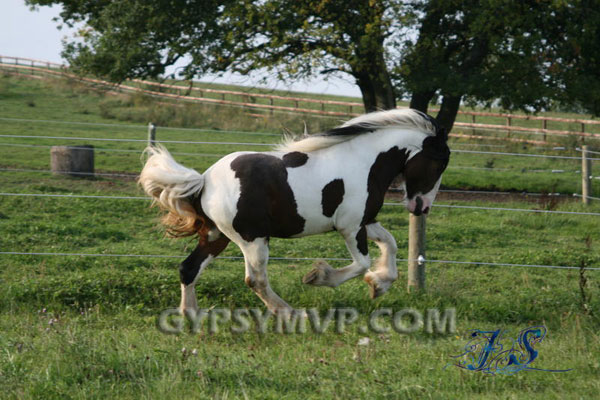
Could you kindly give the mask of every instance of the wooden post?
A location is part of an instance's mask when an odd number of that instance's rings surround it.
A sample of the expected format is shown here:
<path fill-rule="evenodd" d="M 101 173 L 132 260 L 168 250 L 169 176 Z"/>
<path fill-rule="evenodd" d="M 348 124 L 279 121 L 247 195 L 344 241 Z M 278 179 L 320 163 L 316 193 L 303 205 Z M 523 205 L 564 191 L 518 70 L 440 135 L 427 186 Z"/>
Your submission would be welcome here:
<path fill-rule="evenodd" d="M 544 118 L 542 122 L 543 136 L 543 141 L 546 142 L 547 140 L 547 131 L 546 133 L 547 127 L 547 120 L 545 119 Z"/>
<path fill-rule="evenodd" d="M 590 186 L 591 164 L 591 160 L 588 159 L 588 153 L 587 155 L 588 145 L 584 145 L 582 148 L 582 202 L 585 204 L 589 204 L 589 200 L 588 197 L 590 193 Z"/>
<path fill-rule="evenodd" d="M 410 213 L 409 220 L 408 271 L 408 279 L 407 288 L 409 292 L 417 290 L 425 290 L 425 250 L 426 238 L 425 234 L 426 222 L 426 215 L 416 216 Z"/>
<path fill-rule="evenodd" d="M 511 117 L 507 117 L 506 122 L 506 126 L 509 127 L 510 127 L 512 122 L 512 118 Z M 510 129 L 507 129 L 507 137 L 509 137 L 511 136 L 511 132 Z"/>
<path fill-rule="evenodd" d="M 148 126 L 148 146 L 153 147 L 155 146 L 156 136 L 156 126 L 152 123 L 150 122 Z"/>
<path fill-rule="evenodd" d="M 270 106 L 273 106 L 274 102 L 273 98 L 271 97 L 270 96 L 269 101 Z M 270 108 L 270 114 L 273 115 L 273 108 Z"/>
<path fill-rule="evenodd" d="M 51 169 L 54 174 L 62 174 L 80 177 L 94 177 L 94 147 L 91 145 L 80 145 L 78 146 L 52 146 L 51 151 Z"/>

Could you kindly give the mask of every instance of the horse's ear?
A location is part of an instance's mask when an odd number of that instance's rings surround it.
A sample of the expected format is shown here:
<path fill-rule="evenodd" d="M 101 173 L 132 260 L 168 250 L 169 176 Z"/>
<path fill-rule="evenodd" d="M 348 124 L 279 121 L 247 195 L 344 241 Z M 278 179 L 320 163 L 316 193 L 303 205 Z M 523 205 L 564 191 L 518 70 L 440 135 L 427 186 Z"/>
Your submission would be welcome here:
<path fill-rule="evenodd" d="M 436 133 L 436 138 L 441 142 L 447 143 L 448 139 L 448 133 L 446 129 L 447 128 L 441 127 L 440 126 Z"/>
<path fill-rule="evenodd" d="M 436 131 L 436 135 L 426 138 L 423 144 L 423 150 L 426 155 L 431 158 L 436 159 L 448 159 L 450 154 L 450 150 L 447 144 L 448 136 L 446 129 L 442 127 L 438 127 Z"/>

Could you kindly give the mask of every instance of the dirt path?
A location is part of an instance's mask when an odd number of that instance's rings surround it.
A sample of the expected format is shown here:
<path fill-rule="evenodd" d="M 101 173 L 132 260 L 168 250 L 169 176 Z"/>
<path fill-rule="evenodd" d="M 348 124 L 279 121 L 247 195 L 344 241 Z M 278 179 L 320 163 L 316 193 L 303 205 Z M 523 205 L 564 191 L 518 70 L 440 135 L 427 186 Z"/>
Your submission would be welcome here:
<path fill-rule="evenodd" d="M 568 201 L 577 201 L 574 197 L 564 194 L 550 194 L 530 193 L 508 192 L 498 192 L 451 190 L 440 190 L 435 201 L 448 201 L 452 200 L 461 201 L 479 201 L 503 203 L 504 202 L 524 201 L 544 205 L 555 204 Z M 401 190 L 392 189 L 388 192 L 387 197 L 396 201 L 403 200 L 404 194 Z"/>

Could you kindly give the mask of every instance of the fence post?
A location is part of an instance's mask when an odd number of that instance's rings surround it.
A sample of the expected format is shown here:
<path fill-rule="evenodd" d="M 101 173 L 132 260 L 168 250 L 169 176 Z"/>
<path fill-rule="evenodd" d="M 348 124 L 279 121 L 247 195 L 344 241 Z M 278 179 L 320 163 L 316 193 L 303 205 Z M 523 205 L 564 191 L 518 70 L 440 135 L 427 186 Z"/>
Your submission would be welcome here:
<path fill-rule="evenodd" d="M 148 146 L 153 147 L 155 146 L 156 134 L 156 126 L 152 123 L 150 122 L 148 126 Z"/>
<path fill-rule="evenodd" d="M 547 120 L 545 119 L 542 120 L 543 137 L 543 141 L 546 142 L 547 140 L 547 131 L 546 133 L 547 127 Z"/>
<path fill-rule="evenodd" d="M 410 292 L 414 290 L 425 290 L 425 245 L 426 239 L 425 235 L 426 225 L 426 215 L 416 216 L 410 213 L 409 218 L 409 233 L 408 256 L 408 277 L 407 290 Z"/>
<path fill-rule="evenodd" d="M 509 127 L 510 127 L 512 123 L 512 119 L 511 117 L 507 117 L 506 122 L 506 126 Z M 511 132 L 510 129 L 507 129 L 507 137 L 509 137 L 511 136 Z"/>
<path fill-rule="evenodd" d="M 587 151 L 589 146 L 585 145 L 582 148 L 582 201 L 585 205 L 589 203 L 588 197 L 590 193 L 590 183 L 591 165 L 591 161 L 588 157 Z"/>

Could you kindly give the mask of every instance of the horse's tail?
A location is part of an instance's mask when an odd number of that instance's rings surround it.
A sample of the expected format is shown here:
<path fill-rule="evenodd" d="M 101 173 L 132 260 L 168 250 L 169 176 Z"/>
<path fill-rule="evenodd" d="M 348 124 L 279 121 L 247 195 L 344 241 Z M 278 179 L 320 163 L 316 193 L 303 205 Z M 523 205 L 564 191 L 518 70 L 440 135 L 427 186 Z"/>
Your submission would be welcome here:
<path fill-rule="evenodd" d="M 162 223 L 167 226 L 167 232 L 172 236 L 178 237 L 193 235 L 201 228 L 205 221 L 204 217 L 196 210 L 195 204 L 200 208 L 199 204 L 200 194 L 204 185 L 204 176 L 196 171 L 178 164 L 163 146 L 157 147 L 147 147 L 144 152 L 149 156 L 139 177 L 138 182 L 147 194 L 153 198 L 153 204 L 157 204 L 168 212 L 162 219 Z"/>

